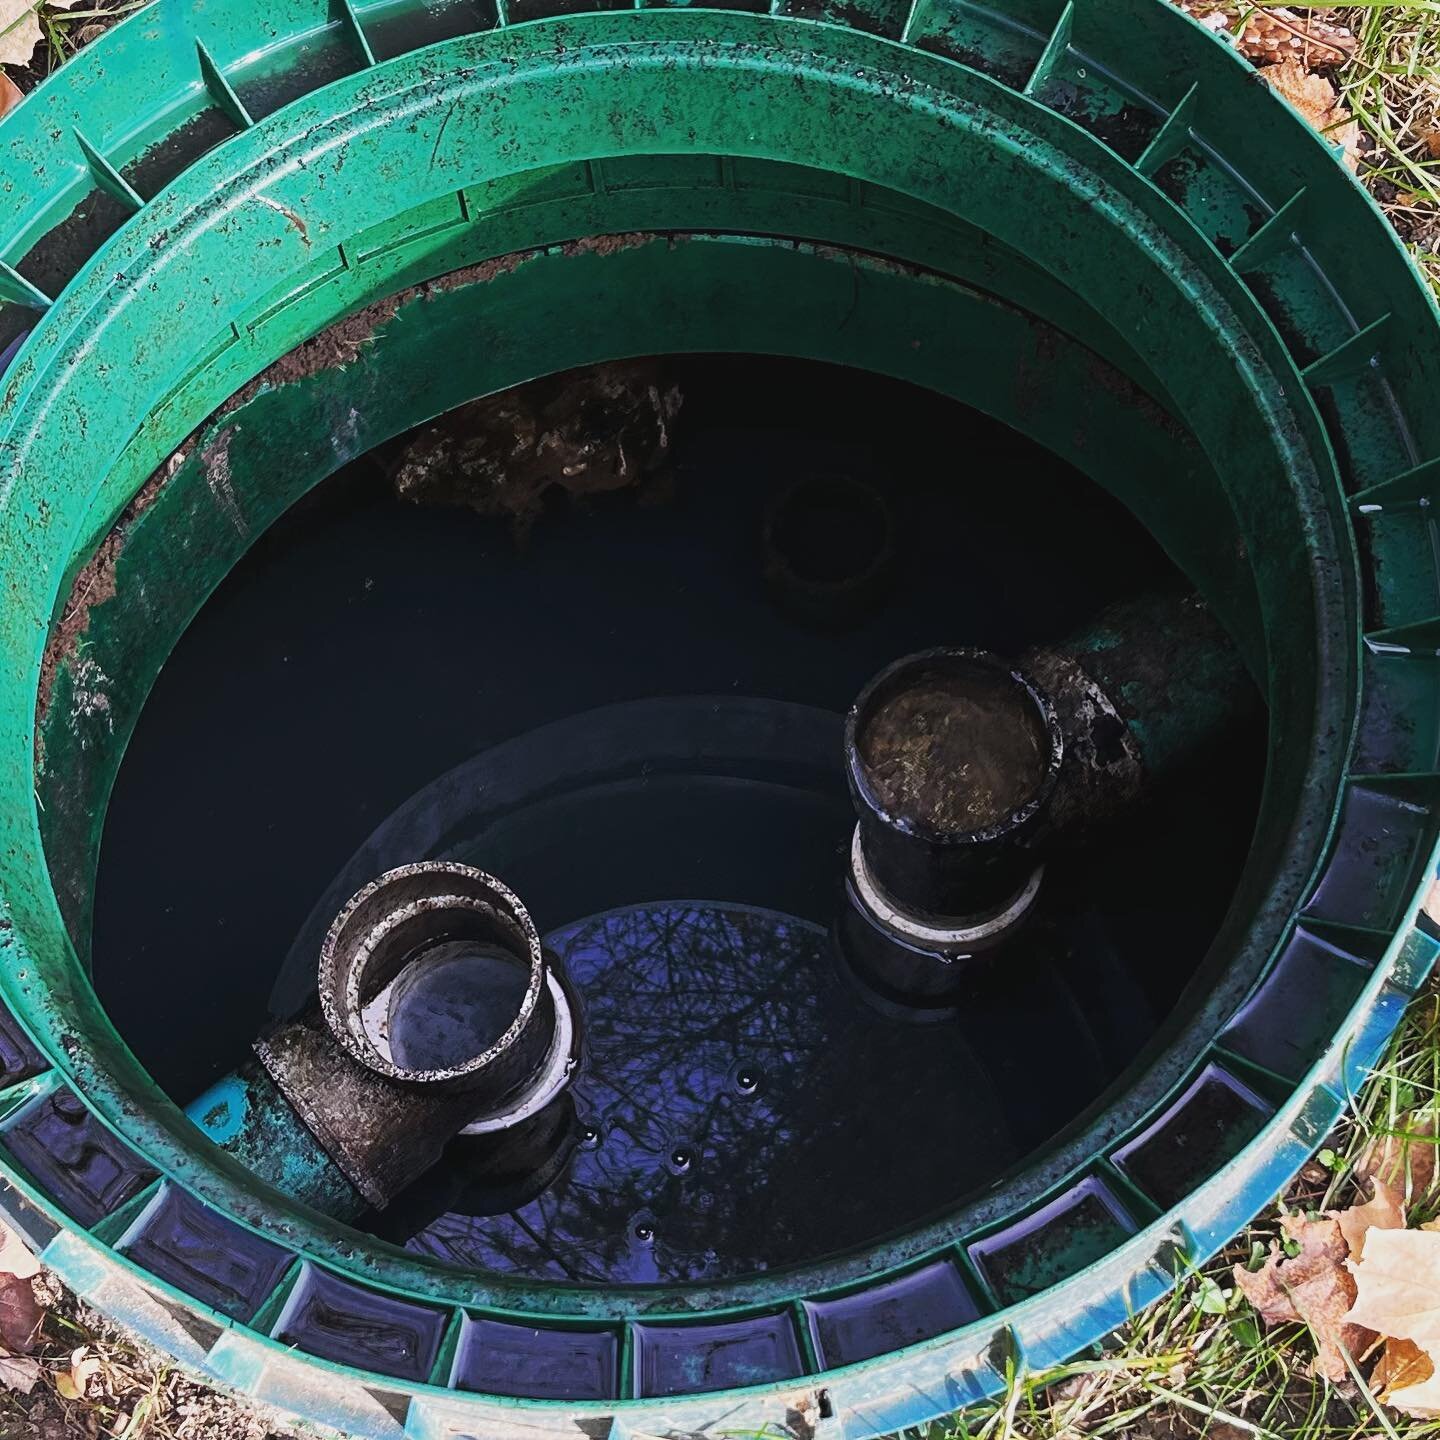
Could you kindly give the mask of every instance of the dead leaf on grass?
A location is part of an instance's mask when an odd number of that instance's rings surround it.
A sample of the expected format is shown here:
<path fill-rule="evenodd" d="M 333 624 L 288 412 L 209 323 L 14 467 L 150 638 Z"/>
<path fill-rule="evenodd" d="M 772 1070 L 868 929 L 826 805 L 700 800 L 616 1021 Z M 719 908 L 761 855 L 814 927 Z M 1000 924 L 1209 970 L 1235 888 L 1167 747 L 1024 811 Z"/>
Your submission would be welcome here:
<path fill-rule="evenodd" d="M 1287 1237 L 1300 1247 L 1298 1255 L 1283 1258 L 1275 1241 L 1263 1268 L 1253 1273 L 1238 1265 L 1233 1268 L 1236 1285 L 1268 1324 L 1304 1322 L 1311 1330 L 1317 1347 L 1316 1372 L 1335 1380 L 1347 1379 L 1351 1373 L 1345 1355 L 1359 1356 L 1375 1338 L 1370 1331 L 1348 1317 L 1356 1292 L 1356 1283 L 1345 1267 L 1349 1249 L 1337 1221 L 1329 1217 L 1313 1220 L 1301 1215 L 1282 1216 L 1281 1225 Z"/>
<path fill-rule="evenodd" d="M 1379 1358 L 1369 1378 L 1370 1388 L 1383 1403 L 1392 1403 L 1391 1394 L 1394 1390 L 1415 1386 L 1431 1379 L 1434 1374 L 1434 1366 L 1428 1354 L 1412 1340 L 1401 1338 L 1387 1338 Z"/>
<path fill-rule="evenodd" d="M 1431 1419 L 1440 1417 L 1440 1381 L 1433 1377 L 1421 1383 L 1399 1388 L 1393 1387 L 1387 1392 L 1385 1403 L 1409 1416 L 1420 1419 Z"/>
<path fill-rule="evenodd" d="M 1434 1184 L 1437 1156 L 1435 1114 L 1414 1112 L 1400 1117 L 1395 1126 L 1397 1133 L 1378 1136 L 1371 1140 L 1354 1164 L 1357 1176 L 1378 1178 L 1393 1188 L 1404 1191 L 1408 1183 L 1408 1192 L 1412 1198 L 1425 1195 Z"/>
<path fill-rule="evenodd" d="M 1299 60 L 1291 58 L 1265 68 L 1260 72 L 1268 83 L 1297 109 L 1329 141 L 1342 147 L 1346 164 L 1354 171 L 1358 168 L 1359 126 L 1341 100 L 1333 84 L 1323 76 L 1309 72 Z"/>
<path fill-rule="evenodd" d="M 1401 1195 L 1379 1179 L 1373 1179 L 1373 1197 L 1363 1204 L 1341 1211 L 1328 1212 L 1337 1223 L 1353 1260 L 1362 1260 L 1366 1234 L 1373 1229 L 1402 1229 L 1406 1225 Z"/>
<path fill-rule="evenodd" d="M 1356 1298 L 1347 1320 L 1374 1329 L 1387 1337 L 1386 1355 L 1394 1345 L 1396 1375 L 1383 1374 L 1386 1402 L 1411 1415 L 1427 1418 L 1440 1415 L 1440 1378 L 1435 1371 L 1435 1358 L 1440 1352 L 1440 1232 L 1432 1230 L 1375 1230 L 1367 1235 L 1363 1260 L 1348 1262 L 1356 1283 Z M 1412 1342 L 1419 1355 L 1415 1355 L 1399 1341 Z M 1422 1360 L 1431 1367 L 1427 1375 Z"/>
<path fill-rule="evenodd" d="M 1431 1352 L 1440 1341 L 1440 1232 L 1421 1230 L 1376 1230 L 1369 1234 L 1363 1261 L 1349 1263 L 1358 1289 L 1351 1319 L 1384 1335 L 1412 1339 Z"/>

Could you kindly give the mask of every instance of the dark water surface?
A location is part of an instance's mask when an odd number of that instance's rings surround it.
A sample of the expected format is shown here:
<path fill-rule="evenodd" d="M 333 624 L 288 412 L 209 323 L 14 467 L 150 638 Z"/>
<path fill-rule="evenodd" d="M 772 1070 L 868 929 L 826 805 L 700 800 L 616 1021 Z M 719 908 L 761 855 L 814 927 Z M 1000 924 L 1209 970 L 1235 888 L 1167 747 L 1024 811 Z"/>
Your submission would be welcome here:
<path fill-rule="evenodd" d="M 382 1234 L 467 1267 L 630 1282 L 729 1276 L 830 1254 L 915 1222 L 990 1183 L 1090 1104 L 1147 1041 L 1202 957 L 1243 863 L 1264 755 L 1259 732 L 1233 741 L 1223 768 L 1180 783 L 1099 845 L 1050 867 L 1041 917 L 1005 975 L 951 1019 L 921 1025 L 878 1007 L 837 968 L 829 938 L 851 826 L 840 754 L 841 716 L 868 677 L 899 654 L 940 644 L 982 645 L 1008 655 L 1079 628 L 1100 606 L 1170 579 L 1169 564 L 1131 518 L 1085 479 L 1011 433 L 935 396 L 830 368 L 748 359 L 675 361 L 685 398 L 668 485 L 552 505 L 521 542 L 507 522 L 396 501 L 372 460 L 337 475 L 265 536 L 214 596 L 165 667 L 120 771 L 101 856 L 93 950 L 95 983 L 120 1030 L 163 1087 L 183 1104 L 240 1061 L 265 1020 L 307 1000 L 319 937 L 349 893 L 390 865 L 437 855 L 492 869 L 523 898 L 580 996 L 586 1056 L 537 1187 L 495 1188 L 457 1153 L 374 1223 Z M 840 475 L 868 483 L 889 498 L 897 574 L 848 625 L 826 629 L 768 585 L 761 538 L 768 503 L 799 478 Z"/>

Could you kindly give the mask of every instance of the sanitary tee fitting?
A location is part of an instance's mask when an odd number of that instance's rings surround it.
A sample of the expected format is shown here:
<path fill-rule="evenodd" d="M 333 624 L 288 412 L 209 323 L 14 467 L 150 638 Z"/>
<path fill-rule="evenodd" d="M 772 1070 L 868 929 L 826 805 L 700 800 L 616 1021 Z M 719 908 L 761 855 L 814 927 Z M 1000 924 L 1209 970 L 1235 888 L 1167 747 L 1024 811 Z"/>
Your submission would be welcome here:
<path fill-rule="evenodd" d="M 548 963 L 532 920 L 518 898 L 498 880 L 468 865 L 428 861 L 392 870 L 361 890 L 343 909 L 325 938 L 319 965 L 319 1006 L 261 1037 L 254 1047 L 267 1073 L 329 1157 L 364 1199 L 379 1208 L 433 1165 L 456 1135 L 494 1135 L 526 1123 L 566 1087 L 579 1053 L 575 1010 L 560 978 Z"/>

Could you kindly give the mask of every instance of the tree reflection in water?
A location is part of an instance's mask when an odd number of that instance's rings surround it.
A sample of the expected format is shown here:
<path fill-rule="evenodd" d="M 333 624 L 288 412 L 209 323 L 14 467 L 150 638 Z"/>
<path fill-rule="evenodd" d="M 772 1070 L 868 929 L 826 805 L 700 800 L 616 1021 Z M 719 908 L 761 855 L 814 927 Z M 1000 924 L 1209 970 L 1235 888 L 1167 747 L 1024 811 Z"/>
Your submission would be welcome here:
<path fill-rule="evenodd" d="M 1026 1043 L 1017 1057 L 998 1011 L 979 1005 L 963 1019 L 920 1025 L 883 1015 L 864 1002 L 838 975 L 823 928 L 770 910 L 730 905 L 674 902 L 626 908 L 575 923 L 547 937 L 583 1000 L 585 1055 L 573 1092 L 579 1138 L 568 1163 L 543 1193 L 505 1214 L 475 1214 L 486 1206 L 457 1201 L 455 1175 L 439 1178 L 447 1210 L 408 1236 L 407 1246 L 465 1267 L 558 1279 L 636 1283 L 722 1278 L 824 1256 L 912 1223 L 994 1178 L 1032 1141 L 1016 1111 L 1027 1106 L 1021 1072 L 1038 1069 L 1045 1087 L 1068 1065 L 1072 1087 L 1104 1084 L 1053 971 L 1031 972 L 1006 1000 L 1005 1020 L 1024 1022 Z"/>

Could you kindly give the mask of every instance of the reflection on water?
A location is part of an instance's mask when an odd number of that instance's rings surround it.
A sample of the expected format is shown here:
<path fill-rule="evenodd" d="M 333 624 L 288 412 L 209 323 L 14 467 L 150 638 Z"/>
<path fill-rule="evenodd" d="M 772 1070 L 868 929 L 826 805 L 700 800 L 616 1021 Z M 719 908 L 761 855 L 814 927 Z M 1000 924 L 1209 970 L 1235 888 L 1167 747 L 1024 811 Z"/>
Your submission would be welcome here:
<path fill-rule="evenodd" d="M 773 911 L 743 906 L 675 902 L 623 909 L 571 924 L 547 938 L 583 1000 L 585 1057 L 573 1090 L 576 1124 L 568 1165 L 546 1190 L 507 1214 L 463 1212 L 492 1209 L 481 1187 L 464 1196 L 451 1165 L 415 1190 L 384 1223 L 411 1247 L 460 1265 L 558 1278 L 635 1283 L 726 1277 L 833 1253 L 933 1212 L 1006 1167 L 1027 1143 L 1023 1115 L 1033 1083 L 1017 1082 L 1018 1069 L 1038 1070 L 1047 1085 L 1063 1067 L 1071 1086 L 1099 1088 L 1106 1076 L 1067 987 L 1045 961 L 1054 936 L 1042 927 L 1034 933 L 1021 1005 L 1030 1014 L 1024 1055 L 1008 1055 L 985 1034 L 997 1029 L 982 1000 L 962 1019 L 919 1025 L 883 1015 L 840 979 L 823 928 Z"/>

